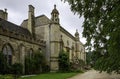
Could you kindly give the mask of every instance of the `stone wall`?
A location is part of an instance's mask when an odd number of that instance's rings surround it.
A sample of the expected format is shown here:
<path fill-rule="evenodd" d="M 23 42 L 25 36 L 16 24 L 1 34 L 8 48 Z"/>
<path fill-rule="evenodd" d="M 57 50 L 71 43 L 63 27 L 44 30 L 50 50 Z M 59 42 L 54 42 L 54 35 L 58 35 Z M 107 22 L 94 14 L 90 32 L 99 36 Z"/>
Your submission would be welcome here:
<path fill-rule="evenodd" d="M 34 50 L 33 51 L 33 53 L 34 53 L 40 49 L 42 49 L 45 53 L 44 49 L 45 51 L 45 46 L 43 46 L 39 45 L 24 41 L 9 37 L 8 36 L 0 35 L 0 50 L 2 53 L 3 47 L 4 45 L 9 44 L 12 48 L 13 52 L 12 53 L 12 64 L 17 63 L 15 62 L 20 63 L 22 63 L 24 67 L 25 57 L 27 55 L 28 55 L 30 49 Z"/>

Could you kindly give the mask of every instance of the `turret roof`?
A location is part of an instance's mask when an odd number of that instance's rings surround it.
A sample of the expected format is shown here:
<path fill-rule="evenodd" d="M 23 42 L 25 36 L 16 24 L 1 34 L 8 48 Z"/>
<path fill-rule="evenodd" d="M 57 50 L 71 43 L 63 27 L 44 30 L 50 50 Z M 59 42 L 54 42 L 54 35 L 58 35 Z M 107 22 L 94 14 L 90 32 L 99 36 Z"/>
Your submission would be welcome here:
<path fill-rule="evenodd" d="M 54 9 L 52 10 L 51 14 L 55 14 L 53 13 L 59 14 L 58 10 L 56 9 L 56 5 L 54 5 Z"/>

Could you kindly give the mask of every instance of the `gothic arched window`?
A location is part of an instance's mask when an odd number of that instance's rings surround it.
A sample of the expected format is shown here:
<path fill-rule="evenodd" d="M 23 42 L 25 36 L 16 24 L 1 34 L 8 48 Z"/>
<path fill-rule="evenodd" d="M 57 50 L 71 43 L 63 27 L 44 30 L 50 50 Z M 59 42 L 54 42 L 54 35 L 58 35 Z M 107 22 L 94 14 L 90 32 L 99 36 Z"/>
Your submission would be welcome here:
<path fill-rule="evenodd" d="M 13 64 L 12 63 L 12 54 L 13 52 L 11 46 L 8 44 L 6 44 L 3 48 L 3 50 L 2 51 L 5 57 L 8 64 L 9 65 Z"/>

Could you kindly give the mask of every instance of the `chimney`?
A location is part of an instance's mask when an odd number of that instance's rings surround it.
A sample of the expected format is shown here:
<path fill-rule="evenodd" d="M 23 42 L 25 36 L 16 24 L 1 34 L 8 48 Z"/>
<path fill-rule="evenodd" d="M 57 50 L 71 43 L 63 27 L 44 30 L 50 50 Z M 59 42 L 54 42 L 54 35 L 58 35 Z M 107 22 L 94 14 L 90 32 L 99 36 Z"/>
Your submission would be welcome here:
<path fill-rule="evenodd" d="M 27 28 L 34 37 L 35 35 L 35 26 L 34 13 L 34 7 L 31 5 L 29 5 L 28 20 L 28 24 Z"/>
<path fill-rule="evenodd" d="M 0 10 L 0 18 L 4 19 L 5 20 L 9 19 L 6 17 L 8 16 L 7 9 L 4 10 L 6 11 Z"/>
<path fill-rule="evenodd" d="M 5 10 L 4 15 L 5 20 L 8 20 L 8 15 L 6 7 L 4 10 Z"/>

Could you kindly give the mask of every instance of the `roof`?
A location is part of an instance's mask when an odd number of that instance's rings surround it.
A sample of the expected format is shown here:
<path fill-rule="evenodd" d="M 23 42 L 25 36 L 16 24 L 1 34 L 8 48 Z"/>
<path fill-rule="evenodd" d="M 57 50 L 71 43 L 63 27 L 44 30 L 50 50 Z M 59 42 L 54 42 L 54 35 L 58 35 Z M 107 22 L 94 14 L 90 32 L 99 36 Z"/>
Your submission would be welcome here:
<path fill-rule="evenodd" d="M 1 18 L 0 19 L 0 27 L 4 30 L 8 30 L 10 32 L 15 32 L 15 33 L 27 36 L 31 36 L 31 34 L 27 29 L 20 26 L 14 24 L 5 20 Z"/>
<path fill-rule="evenodd" d="M 40 16 L 35 17 L 35 27 L 40 26 L 46 25 L 51 23 L 51 21 L 48 17 L 44 15 L 40 15 Z M 71 34 L 65 29 L 61 26 L 60 25 L 60 30 L 65 33 L 69 36 L 70 36 L 71 39 L 75 40 L 75 37 Z M 23 21 L 21 25 L 22 26 L 26 28 L 27 28 L 26 25 L 27 27 L 28 19 L 27 19 Z"/>
<path fill-rule="evenodd" d="M 52 10 L 51 14 L 55 14 L 53 13 L 58 14 L 59 14 L 58 10 L 56 9 L 56 5 L 54 5 L 54 9 Z"/>
<path fill-rule="evenodd" d="M 75 40 L 75 37 L 70 33 L 61 26 L 60 27 L 60 31 L 64 32 L 64 33 L 70 37 L 71 39 Z"/>
<path fill-rule="evenodd" d="M 36 27 L 39 26 L 45 25 L 50 23 L 51 21 L 48 17 L 44 15 L 40 15 L 40 16 L 35 17 L 35 25 Z M 28 19 L 27 19 L 23 21 L 21 25 L 22 26 L 26 28 L 26 27 L 28 23 Z"/>

